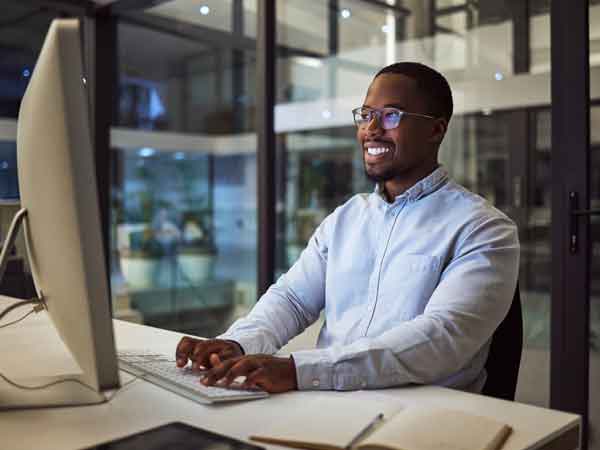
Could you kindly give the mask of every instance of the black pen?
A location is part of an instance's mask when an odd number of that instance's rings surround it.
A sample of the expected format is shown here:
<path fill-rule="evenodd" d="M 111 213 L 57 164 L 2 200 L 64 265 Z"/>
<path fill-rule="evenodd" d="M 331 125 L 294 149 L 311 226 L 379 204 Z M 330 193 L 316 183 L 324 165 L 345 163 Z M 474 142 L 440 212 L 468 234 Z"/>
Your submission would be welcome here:
<path fill-rule="evenodd" d="M 382 421 L 384 417 L 383 413 L 380 413 L 353 438 L 344 448 L 344 450 L 349 450 L 355 445 L 369 433 L 370 433 L 377 424 Z"/>

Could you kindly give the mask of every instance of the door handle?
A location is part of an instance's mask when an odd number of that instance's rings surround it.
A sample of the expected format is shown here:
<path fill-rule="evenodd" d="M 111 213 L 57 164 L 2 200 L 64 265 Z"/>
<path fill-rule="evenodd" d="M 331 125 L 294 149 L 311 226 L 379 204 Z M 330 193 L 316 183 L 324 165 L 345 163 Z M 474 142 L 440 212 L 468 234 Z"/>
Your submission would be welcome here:
<path fill-rule="evenodd" d="M 585 216 L 600 215 L 600 209 L 578 209 L 578 196 L 577 192 L 571 191 L 569 194 L 569 203 L 570 223 L 569 232 L 570 236 L 569 240 L 570 244 L 570 253 L 575 254 L 578 250 L 578 217 Z"/>

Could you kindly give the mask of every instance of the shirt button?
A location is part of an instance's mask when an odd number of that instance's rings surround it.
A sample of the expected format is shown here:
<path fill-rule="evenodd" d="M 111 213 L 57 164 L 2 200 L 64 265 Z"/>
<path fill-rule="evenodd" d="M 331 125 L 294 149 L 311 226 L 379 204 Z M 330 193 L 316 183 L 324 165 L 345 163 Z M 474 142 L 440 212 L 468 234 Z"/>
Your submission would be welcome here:
<path fill-rule="evenodd" d="M 313 379 L 312 382 L 312 386 L 315 387 L 319 387 L 320 385 L 320 381 L 317 379 Z"/>

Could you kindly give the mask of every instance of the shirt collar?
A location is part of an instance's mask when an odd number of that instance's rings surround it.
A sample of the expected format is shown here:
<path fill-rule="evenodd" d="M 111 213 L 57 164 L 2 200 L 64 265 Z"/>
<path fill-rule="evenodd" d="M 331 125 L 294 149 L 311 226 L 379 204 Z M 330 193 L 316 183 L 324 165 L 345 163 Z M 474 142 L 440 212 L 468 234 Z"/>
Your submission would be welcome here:
<path fill-rule="evenodd" d="M 438 168 L 400 195 L 396 197 L 394 203 L 401 199 L 406 199 L 409 201 L 416 201 L 425 196 L 435 191 L 445 183 L 448 179 L 448 171 L 443 166 L 439 166 Z M 384 188 L 383 184 L 376 183 L 374 193 L 387 202 L 383 189 Z"/>

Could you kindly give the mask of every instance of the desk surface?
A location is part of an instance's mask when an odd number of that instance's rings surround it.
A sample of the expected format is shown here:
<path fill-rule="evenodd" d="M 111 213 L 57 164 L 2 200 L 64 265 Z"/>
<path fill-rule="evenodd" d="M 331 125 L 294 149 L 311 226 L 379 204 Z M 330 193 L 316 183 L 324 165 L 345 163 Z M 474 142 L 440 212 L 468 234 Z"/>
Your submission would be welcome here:
<path fill-rule="evenodd" d="M 181 421 L 243 440 L 254 434 L 268 434 L 270 424 L 288 423 L 295 427 L 304 427 L 312 432 L 319 428 L 310 426 L 316 423 L 328 423 L 327 430 L 332 433 L 347 427 L 347 421 L 362 420 L 375 412 L 391 413 L 411 404 L 426 404 L 456 409 L 501 420 L 513 427 L 514 431 L 505 444 L 502 450 L 533 449 L 574 449 L 578 447 L 580 418 L 576 415 L 432 386 L 408 387 L 370 391 L 336 392 L 329 391 L 297 392 L 275 395 L 265 399 L 237 403 L 203 406 L 141 380 L 137 380 L 124 388 L 108 403 L 91 406 L 0 412 L 0 449 L 78 449 L 154 427 L 172 421 Z M 0 372 L 15 377 L 27 366 L 31 368 L 33 363 L 47 371 L 49 366 L 43 367 L 46 357 L 39 357 L 43 341 L 43 353 L 52 352 L 57 356 L 49 367 L 56 373 L 72 369 L 54 331 L 42 313 L 29 318 L 21 324 L 0 331 Z M 116 343 L 119 349 L 149 348 L 169 354 L 173 352 L 181 334 L 115 320 Z M 128 374 L 121 372 L 123 383 L 131 378 Z M 270 450 L 283 449 L 284 447 L 265 445 Z M 23 361 L 17 364 L 16 343 L 19 351 L 18 358 Z"/>

